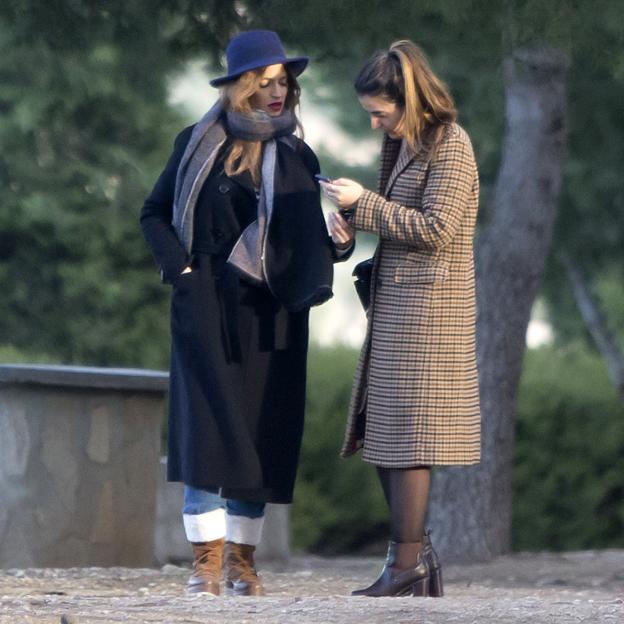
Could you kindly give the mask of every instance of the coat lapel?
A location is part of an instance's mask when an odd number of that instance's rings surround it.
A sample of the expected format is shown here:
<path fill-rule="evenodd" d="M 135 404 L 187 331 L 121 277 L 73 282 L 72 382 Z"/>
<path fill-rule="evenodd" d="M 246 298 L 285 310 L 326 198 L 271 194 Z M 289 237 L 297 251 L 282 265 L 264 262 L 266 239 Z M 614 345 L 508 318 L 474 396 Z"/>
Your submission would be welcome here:
<path fill-rule="evenodd" d="M 405 141 L 401 141 L 400 148 L 394 167 L 391 172 L 384 190 L 384 196 L 388 197 L 392 189 L 392 187 L 397 178 L 415 157 L 415 153 L 408 147 Z"/>
<path fill-rule="evenodd" d="M 378 192 L 383 195 L 385 190 L 391 173 L 396 163 L 399 153 L 401 144 L 400 140 L 391 139 L 387 134 L 384 134 L 382 144 L 380 158 L 380 164 L 378 184 Z"/>

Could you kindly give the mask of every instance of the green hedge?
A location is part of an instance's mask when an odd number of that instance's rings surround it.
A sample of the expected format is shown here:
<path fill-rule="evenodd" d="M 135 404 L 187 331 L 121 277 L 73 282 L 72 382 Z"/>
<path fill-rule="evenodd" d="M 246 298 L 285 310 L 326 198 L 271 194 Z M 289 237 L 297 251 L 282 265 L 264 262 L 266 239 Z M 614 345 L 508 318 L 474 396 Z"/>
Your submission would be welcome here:
<path fill-rule="evenodd" d="M 312 348 L 309 359 L 307 405 L 305 431 L 292 515 L 293 544 L 296 548 L 318 552 L 348 552 L 368 546 L 380 538 L 386 539 L 387 510 L 374 468 L 357 457 L 342 460 L 339 456 L 354 371 L 358 352 L 344 347 L 324 349 Z"/>
<path fill-rule="evenodd" d="M 527 353 L 521 385 L 514 451 L 513 494 L 513 547 L 518 550 L 564 550 L 624 546 L 624 409 L 611 384 L 602 357 L 576 345 L 563 348 L 544 348 Z"/>
<path fill-rule="evenodd" d="M 520 387 L 514 454 L 512 547 L 516 550 L 568 550 L 585 548 L 624 547 L 624 408 L 611 385 L 603 359 L 580 345 L 569 345 L 564 348 L 547 347 L 527 352 Z M 292 513 L 293 546 L 299 549 L 327 553 L 379 550 L 387 535 L 387 508 L 373 467 L 361 461 L 359 455 L 345 460 L 339 458 L 357 352 L 346 347 L 324 348 L 314 347 L 309 357 L 306 427 Z M 0 360 L 7 362 L 51 362 L 47 356 L 27 354 L 9 346 L 0 346 Z"/>
<path fill-rule="evenodd" d="M 624 546 L 624 410 L 611 385 L 602 358 L 578 346 L 551 348 L 528 351 L 521 382 L 514 456 L 513 485 L 513 547 L 517 550 L 560 550 Z M 293 543 L 296 548 L 325 553 L 355 552 L 377 547 L 387 537 L 387 511 L 374 469 L 357 456 L 343 461 L 338 457 L 344 426 L 357 352 L 346 348 L 317 349 L 310 352 L 306 426 L 293 512 Z"/>

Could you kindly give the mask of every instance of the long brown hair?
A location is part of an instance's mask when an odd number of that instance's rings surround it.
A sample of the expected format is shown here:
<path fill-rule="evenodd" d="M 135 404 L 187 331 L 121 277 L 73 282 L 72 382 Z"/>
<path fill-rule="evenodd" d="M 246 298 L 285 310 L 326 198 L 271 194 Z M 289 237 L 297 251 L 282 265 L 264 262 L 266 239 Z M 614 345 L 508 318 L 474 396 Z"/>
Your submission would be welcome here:
<path fill-rule="evenodd" d="M 227 83 L 222 87 L 220 97 L 223 109 L 243 113 L 251 113 L 250 97 L 259 89 L 263 74 L 266 68 L 262 67 L 243 73 L 237 80 Z M 261 141 L 249 141 L 235 138 L 224 165 L 225 173 L 229 176 L 236 175 L 249 170 L 255 185 L 259 185 L 261 177 L 260 170 L 261 166 L 262 146 Z M 288 66 L 284 65 L 288 83 L 288 90 L 284 104 L 285 108 L 293 110 L 299 105 L 300 97 L 300 86 Z M 303 137 L 303 129 L 300 121 L 295 114 L 298 134 Z"/>
<path fill-rule="evenodd" d="M 375 53 L 359 72 L 354 84 L 357 95 L 380 96 L 404 108 L 404 137 L 411 149 L 415 152 L 422 148 L 429 152 L 435 151 L 442 138 L 445 126 L 456 121 L 457 114 L 454 102 L 446 85 L 434 74 L 422 49 L 410 40 L 401 40 L 393 43 L 388 50 Z"/>

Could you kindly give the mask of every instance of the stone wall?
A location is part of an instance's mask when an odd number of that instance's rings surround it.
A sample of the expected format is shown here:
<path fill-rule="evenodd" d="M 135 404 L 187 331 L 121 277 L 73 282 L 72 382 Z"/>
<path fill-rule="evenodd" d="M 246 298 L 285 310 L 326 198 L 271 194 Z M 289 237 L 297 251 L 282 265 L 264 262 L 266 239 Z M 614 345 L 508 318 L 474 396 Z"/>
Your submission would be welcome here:
<path fill-rule="evenodd" d="M 166 402 L 168 375 L 162 372 L 127 369 L 105 369 L 59 366 L 0 366 L 0 568 L 99 566 L 144 566 L 189 560 L 191 553 L 181 523 L 182 485 L 166 482 L 165 460 L 160 460 L 160 433 Z M 258 559 L 283 560 L 289 557 L 289 506 L 268 504 L 262 544 L 258 549 Z"/>
<path fill-rule="evenodd" d="M 156 503 L 156 483 L 160 450 L 160 435 L 167 375 L 150 371 L 87 369 L 76 367 L 36 367 L 0 366 L 0 567 L 131 566 L 144 566 L 153 564 L 153 521 Z"/>

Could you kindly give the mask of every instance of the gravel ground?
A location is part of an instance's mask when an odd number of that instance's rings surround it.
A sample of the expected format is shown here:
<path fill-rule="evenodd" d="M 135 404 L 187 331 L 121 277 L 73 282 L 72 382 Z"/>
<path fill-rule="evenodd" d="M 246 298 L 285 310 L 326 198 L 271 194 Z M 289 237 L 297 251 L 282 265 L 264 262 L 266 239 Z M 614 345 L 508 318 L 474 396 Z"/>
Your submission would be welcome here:
<path fill-rule="evenodd" d="M 15 624 L 39 623 L 74 624 L 119 622 L 222 623 L 306 623 L 479 624 L 580 624 L 589 623 L 624 624 L 624 549 L 556 554 L 517 554 L 499 558 L 487 564 L 445 566 L 445 598 L 352 598 L 349 591 L 371 582 L 380 568 L 381 560 L 368 558 L 341 558 L 293 557 L 287 566 L 267 563 L 260 570 L 269 595 L 261 598 L 239 598 L 184 595 L 184 587 L 190 569 L 168 565 L 160 569 L 105 568 L 0 570 L 0 622 Z"/>

